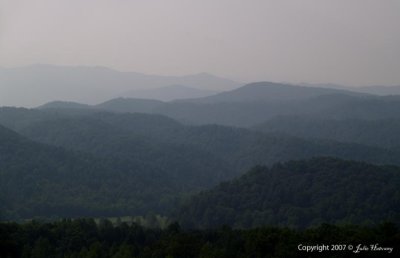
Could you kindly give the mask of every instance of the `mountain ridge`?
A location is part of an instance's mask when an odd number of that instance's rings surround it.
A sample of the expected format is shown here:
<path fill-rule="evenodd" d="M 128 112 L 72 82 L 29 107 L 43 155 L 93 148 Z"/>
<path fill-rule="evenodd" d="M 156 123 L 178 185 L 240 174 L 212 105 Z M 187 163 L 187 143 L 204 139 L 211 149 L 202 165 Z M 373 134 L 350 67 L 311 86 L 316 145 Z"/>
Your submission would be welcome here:
<path fill-rule="evenodd" d="M 267 101 L 297 100 L 311 98 L 323 95 L 342 94 L 353 96 L 365 95 L 360 93 L 344 90 L 326 88 L 316 87 L 309 87 L 297 85 L 264 81 L 262 82 L 253 82 L 232 90 L 223 92 L 210 96 L 193 100 L 202 103 L 231 102 Z"/>
<path fill-rule="evenodd" d="M 105 101 L 114 97 L 123 92 L 135 89 L 152 88 L 162 87 L 175 84 L 179 84 L 201 89 L 225 90 L 235 88 L 241 84 L 231 80 L 207 74 L 202 74 L 183 76 L 172 76 L 150 75 L 133 72 L 122 72 L 104 67 L 49 65 L 34 65 L 22 67 L 0 69 L 0 92 L 7 92 L 7 94 L 0 94 L 0 101 L 1 105 L 26 106 L 30 107 L 39 105 L 56 99 L 64 101 L 82 102 L 88 104 L 93 104 Z"/>
<path fill-rule="evenodd" d="M 121 97 L 138 98 L 147 99 L 151 99 L 163 101 L 171 101 L 183 99 L 187 99 L 203 97 L 209 96 L 218 93 L 217 91 L 207 90 L 203 90 L 195 88 L 182 85 L 171 85 L 163 87 L 152 89 L 143 89 L 135 90 L 127 92 L 120 94 Z"/>

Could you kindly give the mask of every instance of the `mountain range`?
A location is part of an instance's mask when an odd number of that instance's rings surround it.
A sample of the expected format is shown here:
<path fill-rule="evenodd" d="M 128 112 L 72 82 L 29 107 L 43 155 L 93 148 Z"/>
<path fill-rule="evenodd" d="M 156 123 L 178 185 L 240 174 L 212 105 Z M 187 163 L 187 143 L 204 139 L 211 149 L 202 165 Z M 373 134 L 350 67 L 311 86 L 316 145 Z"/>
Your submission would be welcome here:
<path fill-rule="evenodd" d="M 0 108 L 0 124 L 10 129 L 2 128 L 2 151 L 0 155 L 6 162 L 1 162 L 0 171 L 3 192 L 2 196 L 4 217 L 11 219 L 41 216 L 121 216 L 125 214 L 143 215 L 151 211 L 163 214 L 170 214 L 176 205 L 189 194 L 207 189 L 222 181 L 231 179 L 242 174 L 253 166 L 260 165 L 271 165 L 277 162 L 295 159 L 304 159 L 320 156 L 328 156 L 365 161 L 378 164 L 399 164 L 399 151 L 351 143 L 341 143 L 329 140 L 307 140 L 297 137 L 257 132 L 250 129 L 238 128 L 215 125 L 192 126 L 184 125 L 166 116 L 151 114 L 106 112 L 92 109 L 87 110 L 44 109 Z M 21 188 L 29 190 L 19 192 Z"/>
<path fill-rule="evenodd" d="M 158 214 L 178 219 L 185 225 L 196 227 L 211 227 L 225 223 L 237 227 L 250 227 L 268 224 L 307 227 L 323 222 L 338 223 L 374 223 L 387 219 L 398 222 L 398 195 L 396 191 L 400 161 L 400 138 L 396 136 L 400 126 L 400 96 L 380 96 L 339 89 L 331 89 L 265 82 L 257 82 L 209 96 L 168 101 L 137 98 L 113 98 L 97 104 L 59 101 L 50 102 L 36 108 L 0 107 L 0 215 L 3 219 L 18 220 L 38 217 L 49 218 L 91 216 L 116 216 Z M 367 207 L 363 196 L 372 203 L 377 202 L 376 206 Z"/>
<path fill-rule="evenodd" d="M 136 90 L 148 90 L 173 85 L 182 85 L 202 91 L 229 90 L 241 85 L 236 82 L 205 73 L 183 76 L 169 76 L 149 75 L 131 72 L 121 72 L 105 67 L 67 66 L 43 65 L 34 65 L 30 66 L 13 68 L 0 68 L 0 106 L 18 106 L 33 107 L 52 100 L 71 101 L 92 104 L 104 101 L 116 97 L 124 97 L 125 94 L 130 95 L 129 91 Z M 194 97 L 189 94 L 188 97 Z"/>
<path fill-rule="evenodd" d="M 260 82 L 246 85 L 236 89 L 201 98 L 187 99 L 165 102 L 157 100 L 145 99 L 121 98 L 112 99 L 103 103 L 86 107 L 80 104 L 53 102 L 40 107 L 48 109 L 61 107 L 90 108 L 119 112 L 137 112 L 153 114 L 160 114 L 170 117 L 183 123 L 196 125 L 209 124 L 217 124 L 229 126 L 250 127 L 263 123 L 277 116 L 311 116 L 316 118 L 333 119 L 358 119 L 365 120 L 388 119 L 400 119 L 400 96 L 380 96 L 343 90 L 307 87 L 267 82 Z"/>
<path fill-rule="evenodd" d="M 214 95 L 219 92 L 233 90 L 244 84 L 206 73 L 183 76 L 171 76 L 149 75 L 132 72 L 120 72 L 109 68 L 97 66 L 62 66 L 38 64 L 29 66 L 12 68 L 0 68 L 0 93 L 0 106 L 18 106 L 33 107 L 54 100 L 85 103 L 93 105 L 116 97 L 153 99 L 164 101 L 169 101 L 177 99 L 193 99 Z M 303 83 L 295 86 L 306 86 L 320 89 L 314 92 L 322 91 L 323 88 L 328 88 L 331 93 L 349 92 L 379 95 L 383 96 L 400 94 L 399 86 L 378 86 L 354 87 L 331 84 L 309 84 Z M 221 100 L 226 97 L 231 101 L 233 97 L 233 92 L 227 95 L 223 94 L 203 101 L 212 101 Z M 306 91 L 302 90 L 298 91 L 299 96 Z M 288 83 L 274 83 L 281 86 Z M 279 94 L 284 94 L 281 89 Z M 245 92 L 241 92 L 242 97 Z"/>

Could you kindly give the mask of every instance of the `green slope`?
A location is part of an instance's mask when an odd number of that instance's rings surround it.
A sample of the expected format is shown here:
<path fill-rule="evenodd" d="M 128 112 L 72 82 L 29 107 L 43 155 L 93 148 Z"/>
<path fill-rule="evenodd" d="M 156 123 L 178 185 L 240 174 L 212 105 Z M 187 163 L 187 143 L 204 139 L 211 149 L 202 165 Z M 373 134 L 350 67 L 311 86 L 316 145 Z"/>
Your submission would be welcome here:
<path fill-rule="evenodd" d="M 268 133 L 282 133 L 303 138 L 326 139 L 343 142 L 350 142 L 379 147 L 386 148 L 400 148 L 400 136 L 398 133 L 400 130 L 400 119 L 382 119 L 372 120 L 350 119 L 330 119 L 305 116 L 283 116 L 274 118 L 266 122 L 253 127 L 255 130 Z"/>
<path fill-rule="evenodd" d="M 192 182 L 178 179 L 172 170 L 156 162 L 148 162 L 138 159 L 126 159 L 119 157 L 94 156 L 80 152 L 67 151 L 63 149 L 33 142 L 3 127 L 0 127 L 0 203 L 3 219 L 30 218 L 36 216 L 52 217 L 57 216 L 113 216 L 145 214 L 150 211 L 155 212 L 167 212 L 174 204 L 180 195 L 196 189 L 202 183 L 194 180 L 196 176 L 192 176 Z"/>
<path fill-rule="evenodd" d="M 223 183 L 213 189 L 194 196 L 183 206 L 179 213 L 180 221 L 185 225 L 193 227 L 213 227 L 225 224 L 240 227 L 253 227 L 267 224 L 274 225 L 285 225 L 301 227 L 306 227 L 324 222 L 335 223 L 368 223 L 377 223 L 387 219 L 400 224 L 400 167 L 378 166 L 352 161 L 346 161 L 330 158 L 315 158 L 307 161 L 291 161 L 284 164 L 280 163 L 270 167 L 256 167 L 238 179 Z"/>

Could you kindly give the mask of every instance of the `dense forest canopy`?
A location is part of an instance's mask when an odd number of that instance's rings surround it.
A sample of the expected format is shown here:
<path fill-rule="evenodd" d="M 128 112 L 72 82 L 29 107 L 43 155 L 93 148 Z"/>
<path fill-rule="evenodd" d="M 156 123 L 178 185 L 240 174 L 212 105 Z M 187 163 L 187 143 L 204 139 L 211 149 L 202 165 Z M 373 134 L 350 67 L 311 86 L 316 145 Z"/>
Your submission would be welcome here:
<path fill-rule="evenodd" d="M 377 146 L 367 146 L 368 142 L 353 143 L 350 136 L 348 141 L 337 142 L 328 135 L 306 139 L 300 138 L 301 135 L 290 136 L 286 130 L 275 130 L 265 133 L 243 128 L 214 125 L 195 126 L 182 124 L 164 115 L 132 113 L 116 113 L 89 108 L 84 109 L 74 108 L 37 109 L 7 108 L 0 108 L 0 123 L 14 131 L 3 128 L 1 133 L 4 139 L 10 139 L 2 144 L 2 158 L 8 161 L 1 164 L 3 192 L 1 199 L 4 206 L 1 216 L 8 219 L 28 218 L 38 216 L 51 217 L 99 215 L 103 216 L 145 215 L 151 211 L 169 216 L 184 198 L 193 193 L 210 188 L 221 182 L 243 174 L 251 168 L 258 165 L 271 165 L 278 162 L 322 156 L 329 156 L 381 164 L 399 164 L 399 148 L 386 148 L 385 142 L 396 142 L 379 136 L 380 130 L 371 130 L 370 134 Z M 20 155 L 10 155 L 12 149 Z M 354 127 L 346 127 L 349 131 Z"/>
<path fill-rule="evenodd" d="M 398 133 L 400 130 L 400 119 L 379 119 L 373 120 L 351 119 L 331 119 L 308 116 L 281 116 L 276 117 L 254 127 L 255 130 L 270 133 L 282 133 L 302 138 L 327 139 L 343 142 L 351 142 L 383 148 L 396 149 L 400 148 L 400 136 Z"/>
<path fill-rule="evenodd" d="M 377 166 L 364 163 L 330 158 L 315 158 L 307 161 L 294 161 L 276 164 L 270 168 L 266 167 L 256 167 L 238 179 L 222 183 L 213 189 L 194 196 L 187 202 L 179 212 L 180 220 L 185 226 L 202 228 L 217 227 L 223 224 L 239 227 L 249 228 L 265 225 L 276 225 L 300 227 L 307 227 L 326 222 L 344 224 L 374 224 L 385 220 L 400 223 L 400 168 L 391 166 Z"/>
<path fill-rule="evenodd" d="M 296 230 L 287 228 L 267 227 L 256 228 L 248 230 L 234 230 L 225 226 L 214 230 L 192 231 L 182 230 L 176 222 L 164 230 L 144 228 L 135 224 L 129 225 L 124 223 L 116 225 L 107 220 L 101 220 L 98 224 L 92 219 L 81 219 L 77 220 L 66 220 L 50 223 L 31 222 L 22 224 L 8 223 L 0 223 L 0 247 L 2 257 L 53 257 L 57 258 L 72 257 L 120 258 L 143 257 L 174 257 L 178 258 L 199 257 L 237 258 L 242 257 L 307 257 L 314 255 L 321 257 L 394 257 L 399 253 L 400 233 L 398 227 L 390 223 L 383 223 L 373 227 L 323 225 L 305 230 Z M 375 251 L 356 251 L 364 246 L 372 246 L 376 246 Z M 314 247 L 313 252 L 304 250 L 306 246 Z M 328 246 L 331 250 L 321 249 L 322 244 Z"/>

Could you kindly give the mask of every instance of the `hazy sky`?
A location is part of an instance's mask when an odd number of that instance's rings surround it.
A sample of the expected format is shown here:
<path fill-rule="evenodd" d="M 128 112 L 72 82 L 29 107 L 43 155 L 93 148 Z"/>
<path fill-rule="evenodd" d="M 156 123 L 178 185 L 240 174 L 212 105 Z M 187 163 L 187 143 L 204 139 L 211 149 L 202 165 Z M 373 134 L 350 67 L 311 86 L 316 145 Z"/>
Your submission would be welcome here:
<path fill-rule="evenodd" d="M 120 70 L 167 75 L 178 75 L 207 72 L 245 81 L 266 80 L 296 82 L 328 82 L 357 85 L 380 84 L 400 84 L 400 0 L 0 0 L 0 66 L 11 67 L 37 63 L 79 65 L 102 65 Z"/>

